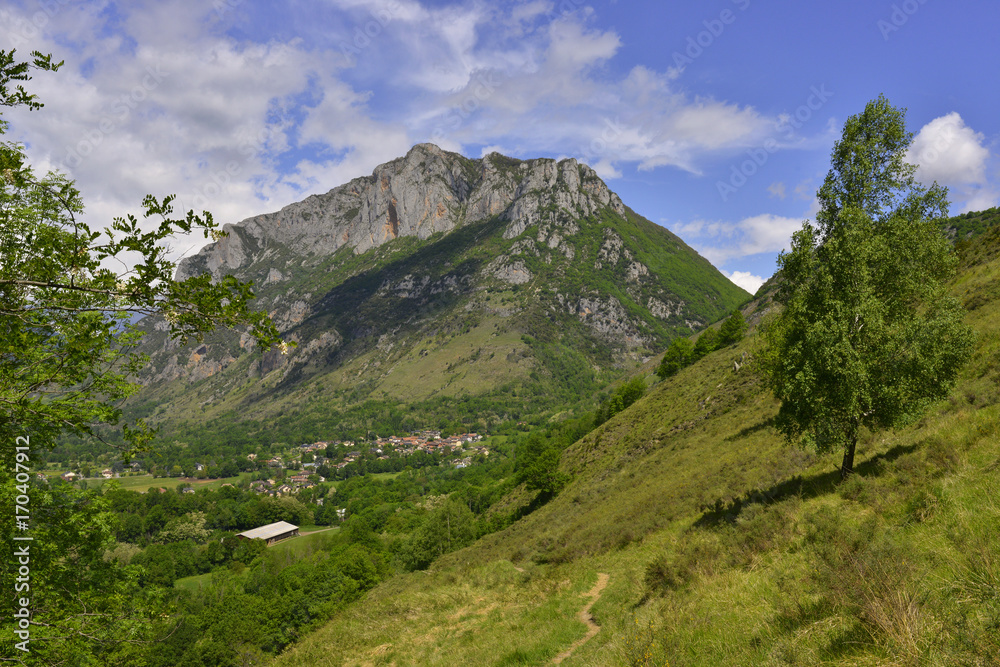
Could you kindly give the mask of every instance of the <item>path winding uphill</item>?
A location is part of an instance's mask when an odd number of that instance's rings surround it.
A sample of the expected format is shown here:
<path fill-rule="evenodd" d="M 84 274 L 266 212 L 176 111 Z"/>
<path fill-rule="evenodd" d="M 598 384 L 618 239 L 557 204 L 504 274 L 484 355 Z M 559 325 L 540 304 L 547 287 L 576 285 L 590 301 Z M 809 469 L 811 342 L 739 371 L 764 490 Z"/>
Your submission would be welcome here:
<path fill-rule="evenodd" d="M 604 573 L 599 573 L 597 582 L 594 587 L 585 595 L 591 599 L 579 612 L 578 617 L 588 628 L 587 632 L 584 637 L 575 642 L 571 647 L 554 658 L 552 664 L 559 664 L 570 656 L 583 645 L 597 634 L 601 628 L 596 623 L 590 613 L 591 608 L 599 600 L 601 595 L 609 580 L 609 575 Z"/>

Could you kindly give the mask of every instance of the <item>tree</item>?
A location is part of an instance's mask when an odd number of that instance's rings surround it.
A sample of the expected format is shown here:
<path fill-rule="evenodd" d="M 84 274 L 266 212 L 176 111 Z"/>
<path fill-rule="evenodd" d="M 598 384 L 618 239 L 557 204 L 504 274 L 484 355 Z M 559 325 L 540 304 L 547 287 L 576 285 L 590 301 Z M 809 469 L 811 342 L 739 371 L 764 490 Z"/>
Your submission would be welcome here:
<path fill-rule="evenodd" d="M 678 338 L 673 340 L 665 353 L 661 362 L 657 369 L 657 375 L 662 379 L 673 376 L 683 368 L 691 364 L 694 360 L 694 345 L 688 338 Z"/>
<path fill-rule="evenodd" d="M 694 348 L 694 355 L 695 359 L 699 359 L 716 350 L 719 344 L 718 340 L 719 336 L 718 331 L 709 327 L 701 333 L 696 342 Z"/>
<path fill-rule="evenodd" d="M 646 390 L 646 385 L 644 377 L 635 377 L 617 389 L 607 402 L 598 408 L 595 417 L 594 423 L 597 427 L 629 407 L 643 396 Z"/>
<path fill-rule="evenodd" d="M 785 308 L 765 329 L 765 346 L 760 361 L 770 387 L 782 402 L 776 425 L 789 438 L 814 443 L 821 452 L 843 447 L 842 478 L 852 474 L 859 431 L 899 427 L 915 417 L 929 402 L 946 396 L 971 351 L 973 332 L 962 322 L 963 312 L 957 301 L 947 294 L 945 281 L 954 274 L 957 259 L 934 219 L 947 214 L 947 190 L 937 184 L 923 188 L 914 178 L 916 167 L 903 160 L 913 135 L 905 130 L 905 110 L 893 107 L 882 95 L 846 122 L 842 138 L 834 145 L 831 168 L 819 193 L 820 208 L 815 225 L 807 222 L 793 235 L 791 251 L 778 257 L 782 280 L 777 299 Z"/>
<path fill-rule="evenodd" d="M 721 326 L 719 330 L 719 335 L 717 343 L 717 347 L 723 347 L 731 345 L 741 341 L 744 337 L 747 329 L 747 325 L 741 312 L 737 309 L 733 313 Z"/>
<path fill-rule="evenodd" d="M 529 490 L 539 491 L 546 500 L 555 495 L 569 482 L 569 476 L 559 470 L 562 450 L 558 442 L 553 442 L 538 432 L 531 432 L 516 447 L 515 478 L 518 484 L 524 483 Z"/>
<path fill-rule="evenodd" d="M 252 287 L 229 276 L 215 281 L 209 273 L 178 282 L 167 244 L 178 235 L 198 232 L 217 240 L 221 234 L 209 213 L 173 217 L 172 196 L 144 198 L 142 219 L 129 215 L 113 220 L 106 228 L 92 228 L 80 218 L 84 206 L 75 185 L 62 174 L 36 175 L 22 145 L 0 141 L 0 450 L 4 455 L 0 473 L 0 507 L 13 508 L 17 494 L 28 495 L 15 486 L 15 446 L 29 443 L 28 460 L 41 460 L 32 454 L 52 447 L 59 436 L 99 437 L 98 425 L 121 428 L 123 444 L 118 457 L 127 462 L 134 451 L 148 446 L 154 434 L 141 420 L 122 424 L 122 402 L 138 388 L 131 376 L 147 361 L 136 349 L 142 333 L 134 321 L 141 315 L 161 316 L 171 336 L 183 343 L 220 327 L 247 327 L 263 351 L 280 342 L 277 330 L 265 314 L 251 309 Z M 133 651 L 152 636 L 154 623 L 164 613 L 164 605 L 136 588 L 140 573 L 133 566 L 119 567 L 103 561 L 103 553 L 114 544 L 116 518 L 99 494 L 65 489 L 30 488 L 31 582 L 31 659 L 37 664 L 63 664 L 69 655 L 80 664 L 140 664 Z M 0 108 L 22 106 L 38 111 L 44 105 L 22 86 L 37 72 L 54 72 L 62 65 L 35 51 L 29 61 L 19 62 L 14 51 L 0 51 Z M 0 559 L 0 583 L 6 591 L 15 591 L 16 559 Z M 15 534 L 13 510 L 0 518 L 0 532 Z M 0 621 L 0 631 L 13 638 L 16 626 L 9 614 Z M 0 135 L 7 133 L 8 123 L 0 116 Z M 159 530 L 153 519 L 145 529 Z"/>

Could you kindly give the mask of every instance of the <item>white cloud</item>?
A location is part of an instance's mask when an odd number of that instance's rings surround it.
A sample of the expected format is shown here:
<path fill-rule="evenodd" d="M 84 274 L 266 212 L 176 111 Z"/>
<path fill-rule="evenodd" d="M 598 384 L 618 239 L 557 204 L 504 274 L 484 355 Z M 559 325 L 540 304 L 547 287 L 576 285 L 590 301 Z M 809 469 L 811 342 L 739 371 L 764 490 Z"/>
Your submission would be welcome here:
<path fill-rule="evenodd" d="M 916 136 L 907 154 L 907 161 L 918 165 L 918 177 L 922 182 L 929 183 L 935 181 L 948 185 L 973 183 L 982 184 L 985 179 L 985 168 L 990 152 L 983 144 L 985 137 L 968 127 L 956 111 L 933 120 L 924 126 Z"/>
<path fill-rule="evenodd" d="M 735 284 L 750 293 L 755 294 L 760 287 L 764 284 L 765 280 L 763 277 L 748 272 L 740 271 L 735 271 L 731 273 L 725 271 L 721 272 Z"/>
<path fill-rule="evenodd" d="M 980 211 L 992 208 L 1000 205 L 1000 191 L 994 188 L 987 187 L 976 189 L 969 189 L 965 191 L 967 199 L 963 202 L 955 213 L 960 214 L 973 211 Z"/>
<path fill-rule="evenodd" d="M 790 248 L 791 234 L 801 227 L 803 218 L 791 218 L 767 214 L 762 214 L 731 223 L 719 221 L 696 221 L 673 225 L 671 229 L 717 267 L 729 261 L 765 253 L 776 253 Z"/>
<path fill-rule="evenodd" d="M 782 182 L 776 182 L 769 185 L 767 189 L 771 196 L 783 200 L 787 197 L 786 189 L 786 185 Z"/>
<path fill-rule="evenodd" d="M 906 156 L 907 161 L 918 165 L 917 178 L 923 183 L 928 185 L 935 181 L 949 187 L 951 199 L 958 204 L 959 212 L 975 211 L 996 206 L 1000 200 L 1000 189 L 987 178 L 987 170 L 991 156 L 989 149 L 984 145 L 986 137 L 967 126 L 959 113 L 953 112 L 933 120 L 924 126 L 916 136 Z"/>

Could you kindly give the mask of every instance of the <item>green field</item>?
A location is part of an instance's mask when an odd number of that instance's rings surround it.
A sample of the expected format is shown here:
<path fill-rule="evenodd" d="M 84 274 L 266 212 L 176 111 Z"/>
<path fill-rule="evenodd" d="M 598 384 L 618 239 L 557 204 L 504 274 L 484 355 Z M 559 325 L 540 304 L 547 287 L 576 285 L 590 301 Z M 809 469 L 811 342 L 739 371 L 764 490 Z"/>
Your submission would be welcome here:
<path fill-rule="evenodd" d="M 174 490 L 180 485 L 191 486 L 195 489 L 217 489 L 226 483 L 237 485 L 250 477 L 250 473 L 241 473 L 240 475 L 232 477 L 207 480 L 201 480 L 193 478 L 154 477 L 150 475 L 127 475 L 117 478 L 108 479 L 100 478 L 89 478 L 85 480 L 89 489 L 103 488 L 107 485 L 113 483 L 119 485 L 122 489 L 144 493 L 152 488 Z M 49 478 L 60 477 L 66 470 L 48 470 L 41 471 Z M 79 486 L 79 481 L 74 484 Z"/>
<path fill-rule="evenodd" d="M 292 556 L 297 560 L 305 558 L 322 549 L 323 544 L 339 532 L 339 527 L 330 528 L 318 526 L 308 527 L 309 532 L 303 533 L 299 536 L 281 541 L 270 546 L 269 549 Z"/>
<path fill-rule="evenodd" d="M 287 555 L 289 559 L 297 561 L 306 558 L 323 549 L 324 542 L 339 531 L 339 527 L 330 528 L 325 526 L 304 526 L 299 529 L 306 532 L 301 532 L 300 536 L 284 540 L 268 547 L 276 552 Z M 195 591 L 208 584 L 211 580 L 213 572 L 176 579 L 173 587 L 184 590 Z"/>

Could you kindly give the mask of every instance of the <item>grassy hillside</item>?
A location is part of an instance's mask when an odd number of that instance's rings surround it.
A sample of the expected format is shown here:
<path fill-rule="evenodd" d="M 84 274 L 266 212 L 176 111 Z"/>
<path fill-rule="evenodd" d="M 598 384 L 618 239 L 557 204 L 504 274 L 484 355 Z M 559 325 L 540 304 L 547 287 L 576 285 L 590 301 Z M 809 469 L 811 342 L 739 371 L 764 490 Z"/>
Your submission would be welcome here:
<path fill-rule="evenodd" d="M 718 351 L 655 387 L 646 397 L 567 449 L 561 465 L 575 478 L 555 499 L 505 530 L 438 561 L 430 572 L 393 578 L 276 660 L 275 665 L 547 664 L 587 634 L 587 625 L 578 617 L 599 574 L 608 574 L 608 584 L 590 612 L 601 630 L 563 662 L 572 665 L 1000 665 L 1000 507 L 994 491 L 1000 487 L 1000 231 L 994 228 L 968 247 L 953 291 L 970 308 L 968 319 L 979 333 L 977 351 L 951 398 L 932 407 L 918 422 L 896 432 L 867 434 L 859 445 L 858 474 L 839 484 L 838 454 L 820 457 L 784 443 L 769 424 L 778 407 L 745 367 L 736 372 L 733 361 L 756 344 L 752 336 L 738 347 Z"/>

